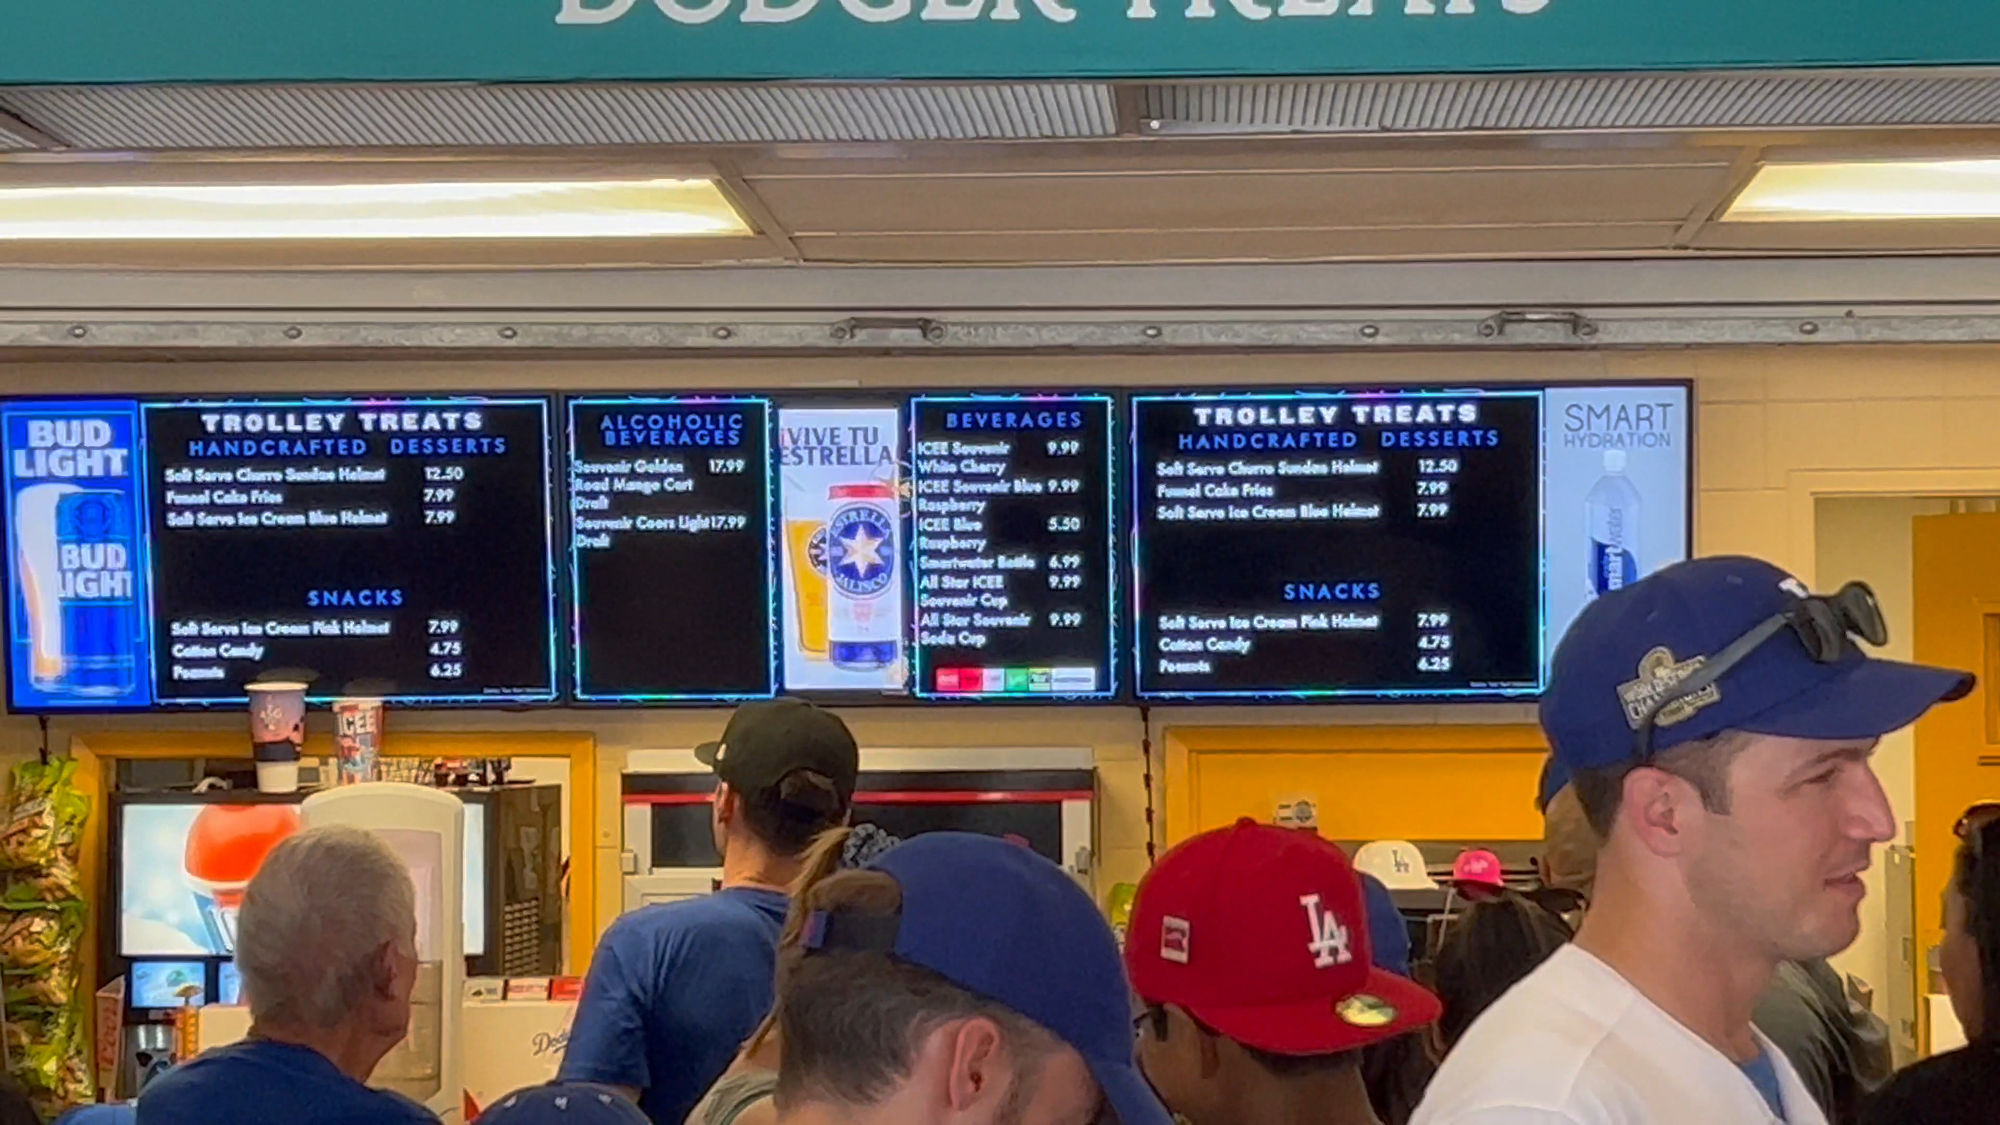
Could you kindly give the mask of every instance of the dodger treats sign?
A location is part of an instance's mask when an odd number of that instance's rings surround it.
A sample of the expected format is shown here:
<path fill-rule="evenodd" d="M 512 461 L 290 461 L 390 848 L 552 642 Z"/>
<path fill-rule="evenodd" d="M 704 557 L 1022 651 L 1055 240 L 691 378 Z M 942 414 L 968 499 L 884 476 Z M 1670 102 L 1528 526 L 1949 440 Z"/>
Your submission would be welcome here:
<path fill-rule="evenodd" d="M 1683 0 L 1669 7 L 1609 0 L 486 0 L 403 0 L 399 3 L 244 4 L 233 0 L 100 0 L 91 4 L 14 4 L 0 38 L 0 84 L 403 81 L 502 82 L 875 79 L 1138 79 L 1171 77 L 1516 72 L 1568 72 L 1990 64 L 2000 60 L 2000 6 L 1940 0 L 1864 3 L 1853 0 Z M 577 111 L 587 118 L 598 94 L 585 93 Z"/>

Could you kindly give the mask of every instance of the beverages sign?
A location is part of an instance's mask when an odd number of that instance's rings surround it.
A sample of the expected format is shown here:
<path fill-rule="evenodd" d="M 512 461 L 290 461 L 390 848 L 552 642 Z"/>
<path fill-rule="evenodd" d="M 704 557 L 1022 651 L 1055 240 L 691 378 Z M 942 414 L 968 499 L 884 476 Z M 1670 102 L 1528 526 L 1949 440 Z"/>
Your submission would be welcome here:
<path fill-rule="evenodd" d="M 136 407 L 130 402 L 10 403 L 0 409 L 6 459 L 4 485 L 8 585 L 7 636 L 15 708 L 144 706 L 150 698 L 143 671 L 148 615 L 139 488 Z"/>
<path fill-rule="evenodd" d="M 92 4 L 28 4 L 9 11 L 0 60 L 0 84 L 305 81 L 551 81 L 837 79 L 1022 79 L 1656 70 L 1977 64 L 2000 62 L 2000 6 L 1928 0 L 1868 4 L 1819 0 L 1685 0 L 1670 7 L 1591 0 L 519 0 L 474 6 L 453 0 L 408 0 L 402 3 L 239 4 L 218 0 L 102 0 Z"/>

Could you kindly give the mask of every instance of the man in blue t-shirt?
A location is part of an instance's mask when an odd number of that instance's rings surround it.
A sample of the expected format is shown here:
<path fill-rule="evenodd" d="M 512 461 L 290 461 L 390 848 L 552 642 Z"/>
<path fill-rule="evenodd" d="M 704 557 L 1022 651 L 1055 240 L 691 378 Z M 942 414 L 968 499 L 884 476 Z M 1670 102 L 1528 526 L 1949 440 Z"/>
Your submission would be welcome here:
<path fill-rule="evenodd" d="M 723 867 L 722 889 L 705 898 L 647 907 L 616 919 L 597 946 L 560 1072 L 563 1081 L 600 1083 L 629 1091 L 656 1125 L 680 1125 L 772 1006 L 776 944 L 789 905 L 786 890 L 798 872 L 802 854 L 815 836 L 846 821 L 858 774 L 858 751 L 853 737 L 839 717 L 801 700 L 783 698 L 746 704 L 733 714 L 720 741 L 697 748 L 697 757 L 717 772 L 712 824 Z"/>
<path fill-rule="evenodd" d="M 252 1017 L 249 1039 L 212 1050 L 164 1074 L 146 1087 L 136 1107 L 138 1125 L 438 1125 L 432 1112 L 399 1095 L 365 1085 L 377 1065 L 404 1036 L 411 1021 L 412 996 L 419 972 L 414 886 L 406 865 L 385 842 L 358 827 L 315 828 L 287 839 L 272 850 L 247 888 L 237 921 L 237 959 Z"/>

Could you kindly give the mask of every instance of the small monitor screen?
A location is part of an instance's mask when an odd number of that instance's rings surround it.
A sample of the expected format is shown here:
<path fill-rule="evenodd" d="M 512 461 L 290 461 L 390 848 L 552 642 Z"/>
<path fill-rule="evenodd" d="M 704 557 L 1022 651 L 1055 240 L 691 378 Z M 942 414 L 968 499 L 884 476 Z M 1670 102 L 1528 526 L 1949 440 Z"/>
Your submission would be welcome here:
<path fill-rule="evenodd" d="M 228 1006 L 243 1004 L 242 989 L 242 980 L 240 971 L 233 961 L 222 962 L 219 967 L 217 1004 Z"/>
<path fill-rule="evenodd" d="M 129 804 L 123 811 L 121 830 L 119 912 L 120 952 L 129 957 L 229 957 L 234 955 L 237 916 L 245 889 L 272 848 L 300 829 L 300 812 L 295 804 Z"/>
<path fill-rule="evenodd" d="M 207 1002 L 206 965 L 199 961 L 144 961 L 132 963 L 129 1002 L 133 1009 L 167 1009 L 185 1006 L 201 1006 Z"/>

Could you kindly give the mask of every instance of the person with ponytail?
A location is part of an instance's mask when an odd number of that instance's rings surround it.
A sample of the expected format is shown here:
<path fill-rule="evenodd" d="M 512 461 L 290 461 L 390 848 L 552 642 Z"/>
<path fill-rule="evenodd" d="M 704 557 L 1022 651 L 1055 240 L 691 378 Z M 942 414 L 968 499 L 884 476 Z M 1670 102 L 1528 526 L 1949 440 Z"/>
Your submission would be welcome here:
<path fill-rule="evenodd" d="M 1863 1125 L 1987 1125 L 2000 1119 L 2000 803 L 1977 804 L 1957 822 L 1959 844 L 1953 877 L 1944 896 L 1945 937 L 1939 954 L 1951 1002 L 1969 1041 L 1965 1047 L 1930 1058 L 1900 1073 L 1869 1107 Z"/>
<path fill-rule="evenodd" d="M 774 1125 L 777 1116 L 773 1100 L 778 1081 L 779 1047 L 776 1012 L 768 1015 L 745 1044 L 730 1067 L 701 1100 L 687 1119 L 688 1125 Z M 875 825 L 835 828 L 817 838 L 807 853 L 801 873 L 790 889 L 792 905 L 780 937 L 777 956 L 780 964 L 796 954 L 811 912 L 805 905 L 812 900 L 813 890 L 836 871 L 858 869 L 901 841 Z"/>
<path fill-rule="evenodd" d="M 847 822 L 858 775 L 858 748 L 841 719 L 803 700 L 782 698 L 745 704 L 734 712 L 720 740 L 697 748 L 696 758 L 717 772 L 711 824 L 723 871 L 719 891 L 706 897 L 645 907 L 614 920 L 596 949 L 559 1074 L 562 1081 L 608 1086 L 632 1097 L 655 1125 L 680 1125 L 773 1005 L 776 953 L 791 901 L 787 891 L 811 864 L 807 852 L 815 839 Z"/>

